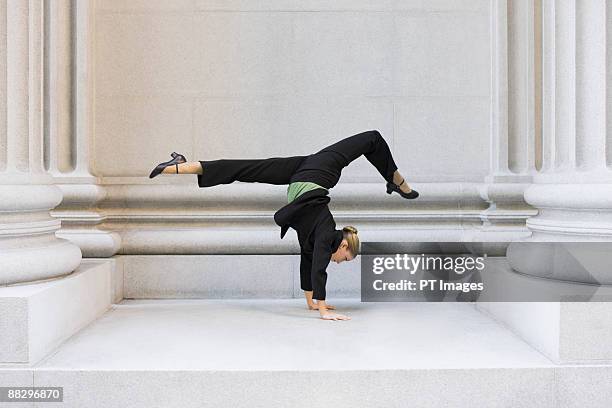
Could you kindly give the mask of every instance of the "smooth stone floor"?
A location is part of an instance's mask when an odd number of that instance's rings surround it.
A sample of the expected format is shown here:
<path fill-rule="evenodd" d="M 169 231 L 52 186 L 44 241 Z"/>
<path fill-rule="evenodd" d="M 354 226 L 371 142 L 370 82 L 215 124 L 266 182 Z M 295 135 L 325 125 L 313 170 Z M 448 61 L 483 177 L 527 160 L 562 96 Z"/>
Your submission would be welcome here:
<path fill-rule="evenodd" d="M 143 369 L 156 370 L 346 370 L 397 369 L 554 367 L 553 363 L 511 332 L 475 309 L 471 304 L 453 303 L 363 303 L 356 299 L 328 299 L 338 310 L 353 317 L 348 321 L 325 321 L 319 318 L 318 311 L 307 310 L 303 299 L 252 299 L 230 300 L 171 299 L 167 300 L 124 300 L 61 346 L 53 353 L 36 365 L 34 369 L 121 370 Z"/>

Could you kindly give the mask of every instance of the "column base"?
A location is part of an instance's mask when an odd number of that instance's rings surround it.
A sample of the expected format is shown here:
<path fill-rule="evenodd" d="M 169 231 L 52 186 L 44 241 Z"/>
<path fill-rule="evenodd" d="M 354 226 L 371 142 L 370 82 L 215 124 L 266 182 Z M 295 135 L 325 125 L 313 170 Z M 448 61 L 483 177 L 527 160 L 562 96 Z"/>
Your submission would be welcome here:
<path fill-rule="evenodd" d="M 571 241 L 612 241 L 612 190 L 609 183 L 603 184 L 534 184 L 528 187 L 525 193 L 525 200 L 531 205 L 539 210 L 538 215 L 527 220 L 527 226 L 533 233 L 533 240 L 550 241 L 566 240 Z"/>
<path fill-rule="evenodd" d="M 0 285 L 22 283 L 57 277 L 72 272 L 79 264 L 81 260 L 81 251 L 77 246 L 65 240 L 56 237 L 55 233 L 60 227 L 60 221 L 52 218 L 49 211 L 59 204 L 62 199 L 61 191 L 54 185 L 0 185 L 0 263 L 2 270 L 0 277 Z"/>

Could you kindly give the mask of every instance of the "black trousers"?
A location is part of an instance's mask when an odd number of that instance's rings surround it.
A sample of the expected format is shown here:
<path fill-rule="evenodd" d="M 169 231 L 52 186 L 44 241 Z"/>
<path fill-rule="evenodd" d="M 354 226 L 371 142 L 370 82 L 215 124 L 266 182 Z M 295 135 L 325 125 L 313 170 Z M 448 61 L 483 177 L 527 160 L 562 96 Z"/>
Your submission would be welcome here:
<path fill-rule="evenodd" d="M 313 182 L 329 189 L 335 186 L 338 182 L 343 168 L 362 155 L 373 165 L 387 182 L 393 182 L 393 174 L 397 168 L 387 143 L 378 130 L 369 130 L 343 139 L 313 154 L 305 156 L 275 157 L 263 159 L 224 159 L 205 161 L 200 161 L 203 168 L 203 174 L 198 175 L 198 187 L 208 187 L 223 184 L 229 184 L 235 181 L 264 183 L 278 185 L 289 184 L 296 181 L 306 181 Z"/>

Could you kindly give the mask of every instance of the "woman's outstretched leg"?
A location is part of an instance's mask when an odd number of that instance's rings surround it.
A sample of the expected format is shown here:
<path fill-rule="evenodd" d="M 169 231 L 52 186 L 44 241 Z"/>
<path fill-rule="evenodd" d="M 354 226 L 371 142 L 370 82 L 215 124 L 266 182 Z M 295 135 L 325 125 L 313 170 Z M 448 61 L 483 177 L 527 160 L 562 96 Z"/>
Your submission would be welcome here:
<path fill-rule="evenodd" d="M 306 156 L 294 156 L 290 157 L 278 157 L 263 159 L 224 159 L 205 161 L 186 162 L 166 167 L 161 173 L 168 174 L 186 174 L 196 174 L 198 177 L 198 185 L 201 187 L 208 187 L 223 184 L 229 184 L 235 181 L 265 183 L 278 185 L 289 184 L 291 177 L 297 168 Z"/>

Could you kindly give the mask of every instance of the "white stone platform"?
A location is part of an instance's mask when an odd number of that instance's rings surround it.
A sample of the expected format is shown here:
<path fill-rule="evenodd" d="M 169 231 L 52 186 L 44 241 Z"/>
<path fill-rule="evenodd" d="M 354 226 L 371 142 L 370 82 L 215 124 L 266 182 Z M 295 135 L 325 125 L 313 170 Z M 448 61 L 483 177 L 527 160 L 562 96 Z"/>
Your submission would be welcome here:
<path fill-rule="evenodd" d="M 306 310 L 302 299 L 269 299 L 215 300 L 185 299 L 181 300 L 125 300 L 115 305 L 103 316 L 70 339 L 45 359 L 29 369 L 0 368 L 0 382 L 64 387 L 64 404 L 44 403 L 43 407 L 262 407 L 267 406 L 298 407 L 319 404 L 336 407 L 422 407 L 439 406 L 534 407 L 585 406 L 608 406 L 612 400 L 612 366 L 557 366 L 514 334 L 468 304 L 456 303 L 362 303 L 355 299 L 328 300 L 353 318 L 349 321 L 324 321 L 318 318 L 318 312 Z"/>
<path fill-rule="evenodd" d="M 63 277 L 23 284 L 0 286 L 0 368 L 4 362 L 29 366 L 39 361 L 54 349 L 74 334 L 106 312 L 114 301 L 120 298 L 120 290 L 115 287 L 121 283 L 113 278 L 114 260 L 106 259 L 91 259 L 83 261 L 75 271 Z"/>

